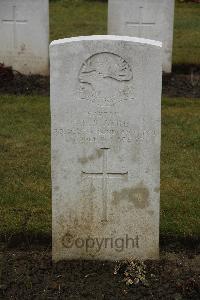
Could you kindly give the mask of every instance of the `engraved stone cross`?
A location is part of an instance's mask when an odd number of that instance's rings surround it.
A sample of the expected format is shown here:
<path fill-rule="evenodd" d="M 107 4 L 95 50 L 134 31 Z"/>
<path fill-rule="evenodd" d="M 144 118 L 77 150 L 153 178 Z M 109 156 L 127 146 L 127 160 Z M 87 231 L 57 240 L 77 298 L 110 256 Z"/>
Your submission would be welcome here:
<path fill-rule="evenodd" d="M 138 37 L 141 37 L 143 28 L 144 26 L 148 27 L 146 26 L 151 26 L 155 25 L 155 22 L 146 22 L 144 21 L 143 12 L 144 7 L 140 6 L 142 7 L 139 7 L 139 21 L 137 22 L 126 22 L 126 25 L 129 27 L 133 27 L 137 26 L 139 31 L 138 35 L 140 36 Z"/>
<path fill-rule="evenodd" d="M 3 23 L 8 24 L 12 24 L 13 26 L 13 42 L 14 48 L 17 48 L 17 26 L 18 24 L 22 24 L 22 25 L 27 23 L 29 21 L 25 20 L 17 20 L 16 13 L 16 6 L 13 6 L 12 9 L 12 18 L 10 19 L 6 19 L 2 20 Z"/>
<path fill-rule="evenodd" d="M 102 195 L 103 207 L 102 222 L 106 222 L 108 221 L 107 216 L 107 209 L 108 193 L 108 189 L 107 185 L 108 183 L 108 179 L 113 178 L 122 178 L 127 175 L 128 175 L 128 172 L 108 172 L 108 152 L 109 148 L 101 148 L 101 149 L 103 152 L 103 162 L 102 171 L 100 172 L 83 172 L 82 170 L 82 174 L 87 176 L 88 177 L 97 178 L 95 177 L 100 177 L 102 180 Z"/>

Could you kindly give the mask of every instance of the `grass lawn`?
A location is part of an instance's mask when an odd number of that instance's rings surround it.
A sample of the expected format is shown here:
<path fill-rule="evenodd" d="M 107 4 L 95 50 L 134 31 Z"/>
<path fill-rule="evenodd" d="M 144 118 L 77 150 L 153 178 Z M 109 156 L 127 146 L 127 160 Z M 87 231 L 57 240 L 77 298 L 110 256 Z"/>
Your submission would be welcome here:
<path fill-rule="evenodd" d="M 46 97 L 41 97 L 37 96 L 33 97 L 0 96 L 0 109 L 1 113 L 0 124 L 0 158 L 1 162 L 0 173 L 0 206 L 0 234 L 24 232 L 27 230 L 35 233 L 50 232 L 51 222 L 51 199 L 50 162 L 50 130 L 49 99 Z"/>
<path fill-rule="evenodd" d="M 49 98 L 42 96 L 30 96 L 0 95 L 0 160 L 0 235 L 8 238 L 13 235 L 24 232 L 37 235 L 44 234 L 51 235 L 51 190 L 50 167 L 50 123 Z M 179 236 L 200 236 L 200 203 L 199 199 L 200 191 L 200 178 L 199 174 L 200 166 L 200 100 L 172 99 L 163 99 L 162 120 L 162 145 L 161 168 L 161 235 L 171 234 Z M 82 0 L 51 0 L 50 5 L 50 28 L 51 40 L 66 37 L 81 35 L 106 34 L 107 20 L 107 4 L 103 2 Z M 194 63 L 200 64 L 200 5 L 189 3 L 182 4 L 177 2 L 175 16 L 174 54 L 173 59 L 174 64 L 183 63 L 187 64 Z"/>
<path fill-rule="evenodd" d="M 107 3 L 93 0 L 50 0 L 50 39 L 52 40 L 67 37 L 83 35 L 102 34 L 107 34 Z M 181 3 L 177 1 L 176 4 L 175 16 L 174 39 L 173 64 L 200 64 L 200 4 L 188 3 Z"/>
<path fill-rule="evenodd" d="M 49 98 L 42 96 L 12 96 L 0 95 L 1 114 L 0 125 L 0 154 L 1 158 L 0 179 L 0 234 L 9 237 L 17 233 L 26 232 L 33 234 L 44 234 L 51 235 L 51 191 L 50 168 L 50 125 Z M 200 204 L 199 200 L 200 190 L 200 178 L 199 174 L 200 166 L 200 100 L 170 99 L 163 99 L 162 120 L 162 145 L 161 168 L 161 235 L 171 234 L 179 236 L 200 236 Z"/>

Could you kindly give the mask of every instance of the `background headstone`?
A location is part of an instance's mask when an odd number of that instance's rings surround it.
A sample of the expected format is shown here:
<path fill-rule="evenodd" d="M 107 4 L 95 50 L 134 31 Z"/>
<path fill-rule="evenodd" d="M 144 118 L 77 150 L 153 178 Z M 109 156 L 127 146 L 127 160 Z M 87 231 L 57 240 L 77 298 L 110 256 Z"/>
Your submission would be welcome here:
<path fill-rule="evenodd" d="M 53 259 L 106 259 L 113 260 L 133 257 L 138 258 L 157 258 L 159 251 L 159 204 L 160 170 L 161 86 L 162 68 L 161 43 L 137 38 L 106 36 L 93 36 L 59 40 L 52 42 L 50 47 L 51 81 L 52 150 L 53 242 Z"/>
<path fill-rule="evenodd" d="M 163 45 L 163 71 L 167 73 L 171 73 L 172 59 L 173 36 L 174 14 L 174 9 L 175 5 L 174 0 L 109 0 L 108 15 L 108 34 L 140 37 L 155 40 L 162 41 Z"/>
<path fill-rule="evenodd" d="M 48 68 L 49 60 L 48 55 L 49 33 L 49 5 L 48 0 L 0 0 L 0 63 L 2 63 L 6 66 L 10 66 L 15 70 L 23 74 L 35 74 L 48 75 L 49 71 Z"/>

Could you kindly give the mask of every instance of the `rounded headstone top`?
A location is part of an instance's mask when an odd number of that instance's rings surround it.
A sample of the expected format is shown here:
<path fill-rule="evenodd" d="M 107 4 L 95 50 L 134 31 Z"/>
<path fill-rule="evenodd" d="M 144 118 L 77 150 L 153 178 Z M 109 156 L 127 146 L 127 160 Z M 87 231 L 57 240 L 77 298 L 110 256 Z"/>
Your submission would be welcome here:
<path fill-rule="evenodd" d="M 125 36 L 106 35 L 93 35 L 89 36 L 83 36 L 67 38 L 55 40 L 51 42 L 50 47 L 58 45 L 62 45 L 68 43 L 78 42 L 85 41 L 120 41 L 131 42 L 140 44 L 144 44 L 152 46 L 162 47 L 162 42 L 153 40 L 135 37 Z"/>

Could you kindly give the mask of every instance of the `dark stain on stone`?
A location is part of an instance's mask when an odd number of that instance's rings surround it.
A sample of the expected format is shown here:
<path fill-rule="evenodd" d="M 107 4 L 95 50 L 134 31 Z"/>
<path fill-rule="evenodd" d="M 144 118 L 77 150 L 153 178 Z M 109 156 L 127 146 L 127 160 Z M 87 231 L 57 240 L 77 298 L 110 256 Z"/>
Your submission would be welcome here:
<path fill-rule="evenodd" d="M 143 184 L 139 184 L 139 185 L 133 188 L 125 188 L 118 192 L 113 192 L 113 204 L 117 205 L 121 201 L 127 201 L 133 203 L 135 207 L 139 209 L 143 209 L 149 206 L 149 191 Z"/>
<path fill-rule="evenodd" d="M 160 187 L 156 187 L 154 190 L 154 192 L 159 193 L 160 191 Z"/>
<path fill-rule="evenodd" d="M 22 44 L 20 48 L 21 48 L 21 52 L 24 52 L 26 48 L 26 45 L 24 44 Z"/>
<path fill-rule="evenodd" d="M 102 149 L 99 149 L 95 150 L 95 153 L 91 155 L 82 157 L 77 160 L 82 164 L 85 164 L 89 162 L 90 161 L 92 161 L 99 158 L 103 155 L 103 153 Z"/>
<path fill-rule="evenodd" d="M 150 210 L 151 211 L 147 211 L 150 216 L 153 216 L 154 215 L 154 211 Z"/>

